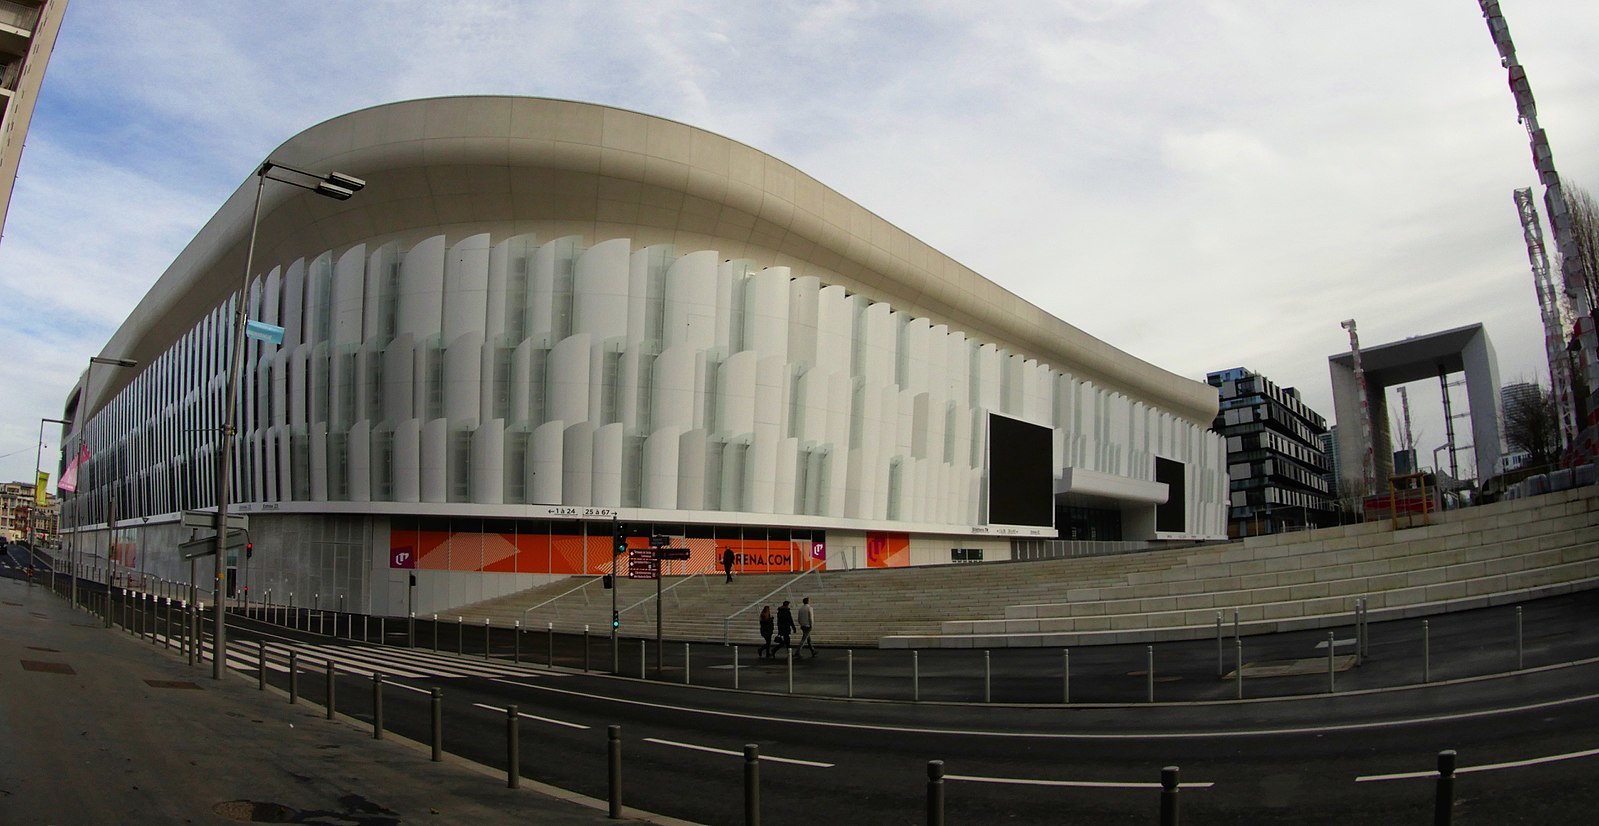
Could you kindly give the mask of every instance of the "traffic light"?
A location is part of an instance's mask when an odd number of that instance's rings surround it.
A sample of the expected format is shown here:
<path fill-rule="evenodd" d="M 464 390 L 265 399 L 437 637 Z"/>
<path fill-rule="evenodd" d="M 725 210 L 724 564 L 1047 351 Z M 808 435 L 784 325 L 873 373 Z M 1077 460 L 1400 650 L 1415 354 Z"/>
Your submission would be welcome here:
<path fill-rule="evenodd" d="M 253 558 L 253 542 L 246 542 L 245 546 L 246 556 L 247 559 Z"/>
<path fill-rule="evenodd" d="M 613 555 L 621 555 L 627 553 L 628 549 L 627 545 L 625 528 L 620 522 L 613 523 Z"/>
<path fill-rule="evenodd" d="M 613 586 L 613 577 L 609 573 L 602 576 L 603 589 L 611 589 Z"/>
<path fill-rule="evenodd" d="M 618 629 L 620 625 L 619 612 L 613 610 L 613 614 L 612 623 L 613 630 Z"/>

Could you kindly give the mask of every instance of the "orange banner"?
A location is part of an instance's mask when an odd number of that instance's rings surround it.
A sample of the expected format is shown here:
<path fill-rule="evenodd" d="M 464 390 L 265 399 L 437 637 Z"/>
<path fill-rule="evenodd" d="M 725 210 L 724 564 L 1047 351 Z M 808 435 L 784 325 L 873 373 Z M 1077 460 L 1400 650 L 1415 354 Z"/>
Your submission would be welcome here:
<path fill-rule="evenodd" d="M 391 567 L 396 567 L 394 551 L 410 550 L 413 562 L 402 566 L 424 570 L 585 575 L 610 573 L 612 565 L 610 535 L 564 535 L 395 530 L 390 537 Z M 721 571 L 723 551 L 730 548 L 734 553 L 734 573 L 784 573 L 826 568 L 825 544 L 808 538 L 782 540 L 672 537 L 670 547 L 688 547 L 690 559 L 667 561 L 663 571 L 667 576 Z M 628 537 L 628 548 L 650 548 L 649 537 Z"/>

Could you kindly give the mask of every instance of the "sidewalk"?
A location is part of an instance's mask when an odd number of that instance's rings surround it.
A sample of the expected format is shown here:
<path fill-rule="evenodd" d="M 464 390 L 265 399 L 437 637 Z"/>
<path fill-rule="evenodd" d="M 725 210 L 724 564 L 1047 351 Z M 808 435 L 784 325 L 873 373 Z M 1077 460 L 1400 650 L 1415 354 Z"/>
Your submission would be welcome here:
<path fill-rule="evenodd" d="M 345 721 L 326 721 L 320 708 L 282 703 L 277 693 L 260 694 L 249 681 L 233 676 L 214 682 L 208 669 L 188 668 L 180 659 L 101 626 L 98 617 L 72 610 L 45 588 L 0 577 L 0 822 L 45 824 L 307 822 L 383 825 L 419 822 L 434 824 L 608 824 L 604 802 L 537 785 L 524 778 L 522 790 L 506 789 L 503 775 L 452 759 L 433 764 L 425 752 L 393 740 L 374 741 L 368 731 Z M 628 816 L 663 823 L 671 821 L 630 810 Z"/>

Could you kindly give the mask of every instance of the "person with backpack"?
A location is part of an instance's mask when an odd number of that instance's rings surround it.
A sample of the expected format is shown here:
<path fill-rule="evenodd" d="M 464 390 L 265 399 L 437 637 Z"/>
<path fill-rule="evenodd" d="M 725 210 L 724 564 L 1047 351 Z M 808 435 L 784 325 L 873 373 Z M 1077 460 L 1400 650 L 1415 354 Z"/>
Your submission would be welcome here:
<path fill-rule="evenodd" d="M 791 635 L 795 627 L 795 622 L 788 600 L 784 600 L 778 610 L 776 620 L 777 642 L 785 650 L 789 649 Z M 772 654 L 775 656 L 775 649 Z"/>

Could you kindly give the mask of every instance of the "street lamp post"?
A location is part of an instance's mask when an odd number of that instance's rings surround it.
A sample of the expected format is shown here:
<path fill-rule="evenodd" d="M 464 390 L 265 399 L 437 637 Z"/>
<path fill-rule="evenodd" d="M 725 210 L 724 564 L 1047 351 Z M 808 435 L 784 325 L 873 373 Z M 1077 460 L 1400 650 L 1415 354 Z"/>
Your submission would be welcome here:
<path fill-rule="evenodd" d="M 137 361 L 127 359 L 93 356 L 89 360 L 85 378 L 85 386 L 79 405 L 79 410 L 83 411 L 78 423 L 78 450 L 74 455 L 74 459 L 82 455 L 90 413 L 85 406 L 93 403 L 92 392 L 92 381 L 96 364 L 120 367 L 136 367 Z M 80 538 L 85 511 L 79 502 L 80 495 L 75 491 L 82 489 L 82 483 L 75 485 L 74 499 L 77 516 L 72 536 L 71 595 L 71 603 L 75 608 L 77 604 L 77 585 L 81 561 Z M 109 628 L 109 612 L 107 612 L 107 622 Z M 107 567 L 109 570 L 109 545 Z M 80 466 L 80 475 L 84 469 Z"/>
<path fill-rule="evenodd" d="M 42 460 L 43 432 L 45 423 L 50 422 L 65 426 L 70 423 L 66 420 L 51 418 L 41 418 L 40 423 L 39 439 L 36 449 L 36 464 L 34 481 L 35 487 L 35 505 L 29 512 L 28 522 L 29 556 L 29 572 L 36 570 L 35 546 L 38 541 L 36 529 L 37 512 L 41 501 L 47 501 L 48 493 L 39 491 Z M 55 573 L 59 561 L 52 557 L 51 572 L 51 589 L 55 588 Z M 30 585 L 32 581 L 31 575 L 29 579 Z"/>
<path fill-rule="evenodd" d="M 237 295 L 231 339 L 231 348 L 225 381 L 227 390 L 221 446 L 217 453 L 216 494 L 217 498 L 213 604 L 215 612 L 213 631 L 213 679 L 222 679 L 226 661 L 226 623 L 225 619 L 227 520 L 230 496 L 231 461 L 237 421 L 236 411 L 243 360 L 248 308 L 247 304 L 264 187 L 267 180 L 274 180 L 338 200 L 347 200 L 366 185 L 364 181 L 341 173 L 317 173 L 266 160 L 255 172 L 258 184 L 255 196 L 243 278 Z M 274 177 L 273 171 L 288 173 L 295 177 Z"/>

